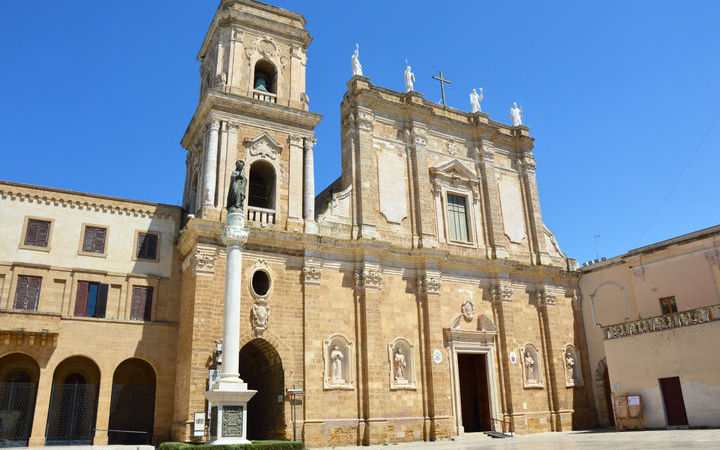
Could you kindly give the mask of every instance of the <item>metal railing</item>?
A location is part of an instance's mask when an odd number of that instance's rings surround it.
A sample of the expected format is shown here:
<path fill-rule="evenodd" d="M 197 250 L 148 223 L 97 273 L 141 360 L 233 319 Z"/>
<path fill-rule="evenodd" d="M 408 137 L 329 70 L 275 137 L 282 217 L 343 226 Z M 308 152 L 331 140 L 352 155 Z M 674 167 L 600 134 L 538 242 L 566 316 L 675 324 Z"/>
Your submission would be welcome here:
<path fill-rule="evenodd" d="M 685 311 L 647 318 L 639 319 L 602 327 L 603 333 L 606 340 L 655 332 L 682 327 L 686 327 L 718 320 L 720 320 L 720 305 L 712 305 Z"/>
<path fill-rule="evenodd" d="M 509 433 L 510 436 L 514 436 L 514 432 L 513 430 L 512 423 L 511 422 L 491 417 L 491 421 L 498 422 L 504 425 L 507 425 L 507 430 L 509 431 L 504 431 L 504 427 L 501 427 L 500 433 L 507 434 Z"/>
<path fill-rule="evenodd" d="M 275 209 L 270 209 L 251 206 L 247 206 L 247 220 L 262 224 L 275 224 Z"/>
<path fill-rule="evenodd" d="M 263 91 L 253 90 L 253 98 L 256 99 L 272 103 L 277 103 L 277 95 L 269 92 Z"/>
<path fill-rule="evenodd" d="M 143 431 L 122 430 L 108 429 L 99 429 L 95 428 L 93 431 L 93 440 L 94 442 L 95 432 L 100 431 L 104 431 L 109 433 L 111 432 L 115 433 L 136 434 L 144 434 L 145 438 L 144 440 L 146 444 L 151 445 L 151 436 L 149 432 Z"/>

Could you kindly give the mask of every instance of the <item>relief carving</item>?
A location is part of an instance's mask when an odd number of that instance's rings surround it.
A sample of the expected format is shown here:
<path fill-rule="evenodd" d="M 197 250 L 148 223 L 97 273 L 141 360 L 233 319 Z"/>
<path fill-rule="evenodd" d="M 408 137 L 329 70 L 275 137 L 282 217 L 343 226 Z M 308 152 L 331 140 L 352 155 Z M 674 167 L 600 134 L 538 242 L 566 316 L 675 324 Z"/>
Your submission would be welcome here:
<path fill-rule="evenodd" d="M 216 260 L 216 256 L 217 255 L 203 252 L 196 252 L 192 258 L 192 262 L 193 267 L 196 272 L 212 273 L 214 270 L 214 265 Z"/>
<path fill-rule="evenodd" d="M 311 265 L 307 264 L 303 266 L 303 281 L 307 284 L 319 284 L 321 279 L 322 269 L 317 265 Z"/>
<path fill-rule="evenodd" d="M 358 288 L 371 288 L 380 289 L 382 284 L 382 273 L 380 269 L 369 269 L 355 270 L 354 276 L 355 286 Z"/>
<path fill-rule="evenodd" d="M 270 307 L 267 303 L 267 300 L 259 297 L 252 306 L 251 315 L 251 321 L 256 336 L 260 337 L 267 328 L 268 328 L 269 324 Z"/>
<path fill-rule="evenodd" d="M 436 295 L 439 294 L 441 286 L 440 275 L 435 275 L 428 274 L 418 277 L 417 280 L 418 292 Z"/>

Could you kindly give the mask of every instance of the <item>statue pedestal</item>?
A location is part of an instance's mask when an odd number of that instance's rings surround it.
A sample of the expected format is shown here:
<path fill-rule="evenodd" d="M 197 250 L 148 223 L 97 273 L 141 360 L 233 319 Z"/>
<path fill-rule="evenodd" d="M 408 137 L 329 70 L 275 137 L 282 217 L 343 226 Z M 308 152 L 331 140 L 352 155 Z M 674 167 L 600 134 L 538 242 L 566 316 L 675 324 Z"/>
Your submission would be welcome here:
<path fill-rule="evenodd" d="M 247 439 L 247 402 L 254 396 L 257 391 L 247 389 L 247 384 L 238 378 L 221 379 L 217 380 L 211 390 L 205 392 L 205 396 L 211 405 L 211 416 L 209 428 L 210 444 L 217 445 L 246 444 L 251 442 Z"/>

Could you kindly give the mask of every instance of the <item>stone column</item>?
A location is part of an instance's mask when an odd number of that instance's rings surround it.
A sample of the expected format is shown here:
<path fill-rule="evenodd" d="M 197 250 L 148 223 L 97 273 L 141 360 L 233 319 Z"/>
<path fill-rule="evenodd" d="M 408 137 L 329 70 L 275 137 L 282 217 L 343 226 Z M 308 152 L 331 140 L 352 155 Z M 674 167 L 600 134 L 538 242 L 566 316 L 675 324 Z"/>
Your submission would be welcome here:
<path fill-rule="evenodd" d="M 311 234 L 317 234 L 318 229 L 314 217 L 314 201 L 315 197 L 314 184 L 314 168 L 313 155 L 314 139 L 310 138 L 305 138 L 304 143 L 304 206 L 303 210 L 304 224 L 304 232 Z"/>
<path fill-rule="evenodd" d="M 247 385 L 239 376 L 239 338 L 242 270 L 242 249 L 248 238 L 248 231 L 244 226 L 244 212 L 236 211 L 228 214 L 227 225 L 221 238 L 227 247 L 226 282 L 224 305 L 223 336 L 223 362 L 220 377 L 205 395 L 211 405 L 210 439 L 213 444 L 237 444 L 250 443 L 246 438 L 247 422 L 247 403 L 257 391 L 247 389 Z"/>
<path fill-rule="evenodd" d="M 214 201 L 216 180 L 217 160 L 218 137 L 220 124 L 218 120 L 213 119 L 208 126 L 209 130 L 209 134 L 205 151 L 205 165 L 203 197 L 203 208 L 214 208 Z"/>

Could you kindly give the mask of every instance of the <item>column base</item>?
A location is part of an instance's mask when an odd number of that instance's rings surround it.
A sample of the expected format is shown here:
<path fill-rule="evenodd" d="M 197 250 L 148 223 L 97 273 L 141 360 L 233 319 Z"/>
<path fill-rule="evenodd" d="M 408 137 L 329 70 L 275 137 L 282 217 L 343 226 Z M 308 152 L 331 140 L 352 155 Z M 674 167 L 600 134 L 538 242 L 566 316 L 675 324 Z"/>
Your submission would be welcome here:
<path fill-rule="evenodd" d="M 215 382 L 210 391 L 205 391 L 205 397 L 210 402 L 211 416 L 209 430 L 209 443 L 216 445 L 246 444 L 251 442 L 246 438 L 247 430 L 247 402 L 256 394 L 257 390 L 248 390 L 247 385 L 239 378 L 221 378 Z"/>

